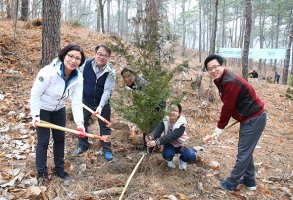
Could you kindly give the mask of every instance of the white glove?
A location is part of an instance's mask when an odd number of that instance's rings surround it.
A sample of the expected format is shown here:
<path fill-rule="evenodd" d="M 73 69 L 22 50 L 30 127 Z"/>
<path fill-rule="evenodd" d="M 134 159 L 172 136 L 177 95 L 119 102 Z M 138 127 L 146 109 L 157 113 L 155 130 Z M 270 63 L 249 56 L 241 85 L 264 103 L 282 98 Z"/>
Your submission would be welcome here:
<path fill-rule="evenodd" d="M 213 136 L 214 134 L 214 138 L 217 139 L 224 133 L 224 129 L 221 129 L 217 127 L 214 131 Z M 215 137 L 216 137 L 217 138 L 215 138 Z"/>
<path fill-rule="evenodd" d="M 31 122 L 34 128 L 35 128 L 38 126 L 35 124 L 40 122 L 40 118 L 37 114 L 36 116 L 32 118 L 32 122 Z"/>
<path fill-rule="evenodd" d="M 96 108 L 95 114 L 101 114 L 102 108 L 103 107 L 99 106 Z"/>

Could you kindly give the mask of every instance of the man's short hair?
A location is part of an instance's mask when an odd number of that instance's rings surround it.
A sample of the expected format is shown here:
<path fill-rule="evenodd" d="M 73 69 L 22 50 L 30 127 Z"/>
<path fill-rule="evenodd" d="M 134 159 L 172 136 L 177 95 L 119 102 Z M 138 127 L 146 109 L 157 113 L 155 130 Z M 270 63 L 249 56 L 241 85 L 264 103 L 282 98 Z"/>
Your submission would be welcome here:
<path fill-rule="evenodd" d="M 111 49 L 105 45 L 97 45 L 95 49 L 95 52 L 97 52 L 99 48 L 102 48 L 100 47 L 104 48 L 109 55 L 110 57 L 111 53 Z"/>
<path fill-rule="evenodd" d="M 212 54 L 208 56 L 204 62 L 204 66 L 207 71 L 207 65 L 210 61 L 215 60 L 217 60 L 220 65 L 226 64 L 226 60 L 221 56 L 216 54 Z"/>
<path fill-rule="evenodd" d="M 135 73 L 132 69 L 125 67 L 124 67 L 121 72 L 121 76 L 123 76 L 123 74 L 128 73 L 132 75 L 135 75 Z"/>

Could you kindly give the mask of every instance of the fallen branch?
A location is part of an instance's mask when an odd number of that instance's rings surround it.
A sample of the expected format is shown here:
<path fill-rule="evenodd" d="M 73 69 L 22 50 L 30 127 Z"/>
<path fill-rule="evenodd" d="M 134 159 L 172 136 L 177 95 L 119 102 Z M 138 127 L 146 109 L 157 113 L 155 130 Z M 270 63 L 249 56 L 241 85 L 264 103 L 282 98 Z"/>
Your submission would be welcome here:
<path fill-rule="evenodd" d="M 123 200 L 122 199 L 127 188 L 131 180 L 139 166 L 146 154 L 144 153 L 140 160 L 139 161 L 136 165 L 128 179 L 122 192 L 119 198 L 119 200 Z"/>

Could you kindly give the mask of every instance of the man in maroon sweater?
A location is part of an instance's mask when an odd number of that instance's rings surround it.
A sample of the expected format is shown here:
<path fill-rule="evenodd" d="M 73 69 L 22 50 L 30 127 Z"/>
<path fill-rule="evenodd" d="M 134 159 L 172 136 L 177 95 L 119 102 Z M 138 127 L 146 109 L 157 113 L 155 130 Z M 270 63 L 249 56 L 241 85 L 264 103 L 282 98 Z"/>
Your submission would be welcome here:
<path fill-rule="evenodd" d="M 253 88 L 246 80 L 226 69 L 225 64 L 225 60 L 223 57 L 214 54 L 207 57 L 204 63 L 205 68 L 213 80 L 219 91 L 220 97 L 223 104 L 222 107 L 219 121 L 213 135 L 215 136 L 214 139 L 219 138 L 224 133 L 224 129 L 228 123 L 231 117 L 240 122 L 238 149 L 236 164 L 232 170 L 230 176 L 225 179 L 220 181 L 221 188 L 232 191 L 236 189 L 239 184 L 243 184 L 250 190 L 256 190 L 255 174 L 255 170 L 253 158 L 253 152 L 265 127 L 267 118 L 264 109 L 264 104 L 256 94 Z"/>

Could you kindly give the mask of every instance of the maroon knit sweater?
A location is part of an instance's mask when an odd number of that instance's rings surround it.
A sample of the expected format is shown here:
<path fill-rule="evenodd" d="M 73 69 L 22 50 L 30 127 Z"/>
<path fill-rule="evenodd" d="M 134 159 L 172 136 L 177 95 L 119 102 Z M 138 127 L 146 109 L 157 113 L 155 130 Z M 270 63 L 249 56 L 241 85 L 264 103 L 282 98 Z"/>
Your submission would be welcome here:
<path fill-rule="evenodd" d="M 241 123 L 247 120 L 257 116 L 264 112 L 264 104 L 256 94 L 254 89 L 252 87 L 246 80 L 230 71 L 225 69 L 222 77 L 213 81 L 217 87 L 219 91 L 220 97 L 223 104 L 219 121 L 217 127 L 223 130 L 228 123 L 231 117 L 240 122 Z"/>

